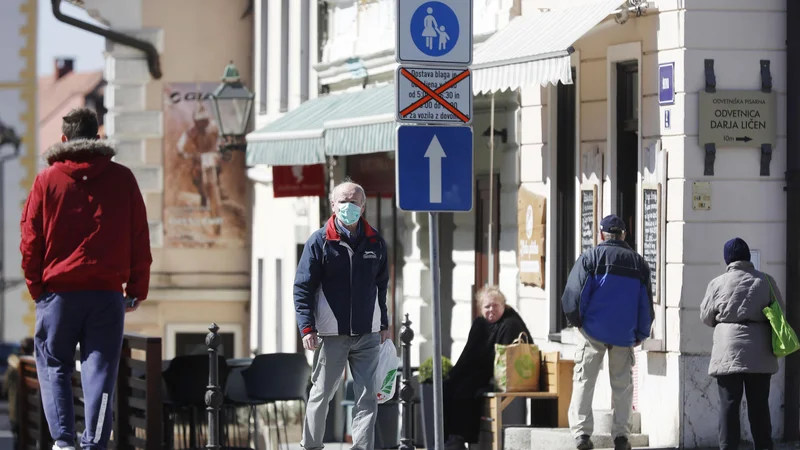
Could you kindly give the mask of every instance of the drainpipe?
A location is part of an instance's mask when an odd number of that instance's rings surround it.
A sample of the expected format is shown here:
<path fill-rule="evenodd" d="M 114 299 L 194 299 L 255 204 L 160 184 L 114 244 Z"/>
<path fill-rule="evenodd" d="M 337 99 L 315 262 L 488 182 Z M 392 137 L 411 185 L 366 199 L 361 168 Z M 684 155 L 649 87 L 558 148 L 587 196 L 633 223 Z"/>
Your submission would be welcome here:
<path fill-rule="evenodd" d="M 91 24 L 63 14 L 60 10 L 61 0 L 51 0 L 53 14 L 56 19 L 64 23 L 94 34 L 99 35 L 113 42 L 128 46 L 140 50 L 145 53 L 148 65 L 149 72 L 154 79 L 160 79 L 162 76 L 159 54 L 156 48 L 151 43 L 108 29 L 101 28 Z"/>
<path fill-rule="evenodd" d="M 787 89 L 787 135 L 786 168 L 786 292 L 784 296 L 786 303 L 786 317 L 793 329 L 800 330 L 800 304 L 792 300 L 800 297 L 800 236 L 798 232 L 800 226 L 800 154 L 800 88 L 791 80 L 798 80 L 800 76 L 800 27 L 796 27 L 800 20 L 800 4 L 795 0 L 786 0 L 786 27 Z M 800 382 L 800 353 L 795 353 L 786 357 L 785 370 L 784 419 L 784 441 L 800 441 Z"/>
<path fill-rule="evenodd" d="M 495 111 L 495 95 L 493 91 L 491 95 L 490 128 L 489 140 L 490 142 L 490 158 L 489 181 L 489 209 L 487 257 L 488 263 L 488 285 L 491 286 L 497 284 L 494 276 L 495 270 L 495 263 L 493 241 L 494 222 L 493 218 L 494 198 L 494 180 L 495 176 L 494 169 L 494 152 L 495 148 L 494 139 Z"/>

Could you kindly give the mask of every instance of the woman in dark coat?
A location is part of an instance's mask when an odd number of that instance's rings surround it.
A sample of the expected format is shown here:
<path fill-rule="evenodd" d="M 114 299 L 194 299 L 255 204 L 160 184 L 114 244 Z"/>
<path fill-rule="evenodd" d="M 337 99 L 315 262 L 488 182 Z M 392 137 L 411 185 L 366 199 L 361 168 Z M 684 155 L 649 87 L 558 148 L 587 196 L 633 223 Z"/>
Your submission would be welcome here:
<path fill-rule="evenodd" d="M 446 446 L 448 450 L 465 448 L 465 442 L 474 443 L 478 441 L 482 408 L 482 393 L 490 391 L 494 372 L 494 344 L 509 345 L 523 332 L 530 334 L 524 322 L 514 309 L 506 305 L 505 297 L 497 286 L 487 286 L 480 290 L 476 296 L 476 301 L 480 307 L 481 315 L 473 322 L 466 345 L 444 384 L 444 418 L 445 434 L 448 438 Z"/>

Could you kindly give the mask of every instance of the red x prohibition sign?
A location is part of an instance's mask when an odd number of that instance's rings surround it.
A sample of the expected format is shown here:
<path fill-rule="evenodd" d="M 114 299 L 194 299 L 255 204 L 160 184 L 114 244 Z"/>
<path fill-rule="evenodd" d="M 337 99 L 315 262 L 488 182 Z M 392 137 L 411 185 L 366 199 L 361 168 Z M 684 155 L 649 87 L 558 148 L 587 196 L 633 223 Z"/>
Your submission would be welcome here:
<path fill-rule="evenodd" d="M 459 82 L 469 77 L 470 73 L 469 68 L 463 71 L 443 84 L 434 91 L 413 75 L 406 68 L 401 68 L 399 72 L 417 87 L 427 94 L 427 95 L 401 111 L 400 114 L 404 118 L 417 109 L 431 100 L 435 101 L 452 113 L 460 120 L 465 123 L 469 122 L 469 118 L 455 107 L 441 97 L 441 94 L 454 86 Z"/>

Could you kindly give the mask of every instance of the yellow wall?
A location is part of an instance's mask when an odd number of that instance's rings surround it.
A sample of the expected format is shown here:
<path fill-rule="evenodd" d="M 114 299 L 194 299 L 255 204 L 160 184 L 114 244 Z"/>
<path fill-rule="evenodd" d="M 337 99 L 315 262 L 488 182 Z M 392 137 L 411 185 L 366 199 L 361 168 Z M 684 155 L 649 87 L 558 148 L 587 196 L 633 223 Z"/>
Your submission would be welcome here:
<path fill-rule="evenodd" d="M 204 82 L 218 83 L 227 64 L 233 60 L 240 72 L 244 83 L 252 88 L 253 16 L 241 17 L 248 6 L 249 0 L 142 0 L 142 29 L 163 29 L 163 52 L 161 56 L 162 79 L 148 82 L 146 89 L 146 110 L 163 110 L 163 88 L 165 83 Z M 153 258 L 151 288 L 201 289 L 213 296 L 216 288 L 250 291 L 250 247 L 248 239 L 244 248 L 214 249 L 152 248 Z M 239 324 L 242 328 L 240 344 L 245 356 L 249 351 L 249 301 L 196 301 L 189 299 L 160 298 L 151 294 L 151 303 L 146 302 L 138 313 L 129 318 L 126 326 L 129 331 L 163 337 L 164 355 L 168 355 L 167 325 L 186 324 L 197 324 L 197 332 L 203 332 L 210 322 Z M 163 165 L 163 140 L 151 139 L 146 142 L 146 164 Z M 163 193 L 146 194 L 149 219 L 161 220 L 163 213 Z"/>
<path fill-rule="evenodd" d="M 19 13 L 25 24 L 19 30 L 19 35 L 22 39 L 22 45 L 17 49 L 7 43 L 1 45 L 0 56 L 5 51 L 17 51 L 18 55 L 11 55 L 1 58 L 8 64 L 14 64 L 17 60 L 22 62 L 17 79 L 0 80 L 0 90 L 17 90 L 24 107 L 13 120 L 24 126 L 22 154 L 18 160 L 11 163 L 22 169 L 23 174 L 20 179 L 19 185 L 20 191 L 7 193 L 7 199 L 20 199 L 20 203 L 16 204 L 12 201 L 5 205 L 6 209 L 4 217 L 7 231 L 6 238 L 18 221 L 22 206 L 36 174 L 37 162 L 37 120 L 36 101 L 37 87 L 36 64 L 37 38 L 37 0 L 17 0 L 10 3 L 19 4 Z M 35 316 L 34 304 L 26 288 L 23 286 L 7 290 L 5 298 L 5 317 L 0 318 L 5 322 L 5 336 L 0 337 L 13 340 L 20 338 L 22 334 L 32 335 L 34 330 Z M 22 278 L 22 271 L 15 262 L 20 258 L 9 258 L 6 275 L 10 278 Z M 15 239 L 6 239 L 6 256 L 14 252 L 19 244 L 19 236 Z M 18 329 L 18 323 L 23 323 L 25 331 Z M 7 173 L 11 173 L 12 167 L 7 167 Z M 16 19 L 10 16 L 12 22 Z"/>
<path fill-rule="evenodd" d="M 249 2 L 245 0 L 171 0 L 167 2 L 159 0 L 142 0 L 143 28 L 160 28 L 164 30 L 164 50 L 160 57 L 163 76 L 160 80 L 152 80 L 147 86 L 146 109 L 151 110 L 163 110 L 163 83 L 198 82 L 219 82 L 224 68 L 230 60 L 234 61 L 242 76 L 242 81 L 248 86 L 252 86 L 252 70 L 253 16 L 240 19 Z M 217 250 L 201 249 L 159 248 L 153 250 L 153 271 L 166 273 L 207 271 L 213 267 L 213 272 L 250 273 L 250 250 L 248 244 L 245 248 Z M 146 153 L 146 164 L 162 164 L 162 140 L 147 141 Z M 148 194 L 147 201 L 149 215 L 153 218 L 162 216 L 163 193 Z M 245 276 L 245 286 L 249 286 L 249 276 Z"/>

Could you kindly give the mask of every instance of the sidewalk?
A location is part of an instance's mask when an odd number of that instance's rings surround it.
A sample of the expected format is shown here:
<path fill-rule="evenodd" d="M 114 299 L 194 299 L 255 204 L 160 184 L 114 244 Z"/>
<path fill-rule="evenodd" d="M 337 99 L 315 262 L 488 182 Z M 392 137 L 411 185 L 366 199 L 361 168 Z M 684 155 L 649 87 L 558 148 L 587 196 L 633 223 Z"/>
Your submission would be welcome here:
<path fill-rule="evenodd" d="M 12 435 L 10 429 L 10 425 L 8 417 L 8 407 L 7 402 L 3 401 L 0 404 L 0 450 L 12 450 L 13 446 L 13 440 Z"/>

